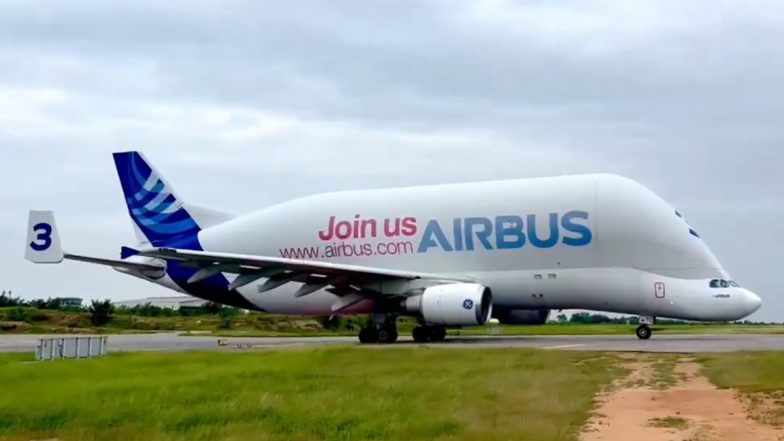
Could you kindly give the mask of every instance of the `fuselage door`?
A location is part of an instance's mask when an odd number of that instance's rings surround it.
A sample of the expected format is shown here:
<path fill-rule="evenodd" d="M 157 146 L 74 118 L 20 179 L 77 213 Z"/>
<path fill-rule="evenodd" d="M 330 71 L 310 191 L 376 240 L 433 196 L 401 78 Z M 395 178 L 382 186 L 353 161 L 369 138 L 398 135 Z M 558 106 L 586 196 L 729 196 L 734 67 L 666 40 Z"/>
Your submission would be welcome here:
<path fill-rule="evenodd" d="M 655 282 L 654 285 L 654 293 L 655 297 L 660 299 L 665 298 L 666 292 L 665 283 L 663 282 Z"/>

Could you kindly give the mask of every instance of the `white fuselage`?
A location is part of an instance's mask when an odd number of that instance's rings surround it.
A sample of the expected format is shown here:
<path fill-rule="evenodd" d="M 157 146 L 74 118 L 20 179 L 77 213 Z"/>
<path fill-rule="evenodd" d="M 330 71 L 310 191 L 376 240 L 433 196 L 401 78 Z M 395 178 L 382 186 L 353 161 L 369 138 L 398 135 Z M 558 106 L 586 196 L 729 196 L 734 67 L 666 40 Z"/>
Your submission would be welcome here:
<path fill-rule="evenodd" d="M 738 286 L 710 287 L 710 281 L 731 279 L 702 240 L 669 204 L 639 183 L 614 175 L 573 176 L 331 193 L 296 199 L 200 231 L 198 239 L 205 251 L 293 258 L 469 277 L 492 289 L 494 309 L 584 309 L 698 320 L 736 320 L 753 312 L 761 305 L 758 296 Z M 328 315 L 336 297 L 325 290 L 295 299 L 298 282 L 260 293 L 258 288 L 262 281 L 239 288 L 239 293 L 259 309 L 273 313 Z M 373 304 L 368 299 L 343 313 L 372 312 Z M 167 278 L 159 282 L 176 289 L 180 287 Z"/>

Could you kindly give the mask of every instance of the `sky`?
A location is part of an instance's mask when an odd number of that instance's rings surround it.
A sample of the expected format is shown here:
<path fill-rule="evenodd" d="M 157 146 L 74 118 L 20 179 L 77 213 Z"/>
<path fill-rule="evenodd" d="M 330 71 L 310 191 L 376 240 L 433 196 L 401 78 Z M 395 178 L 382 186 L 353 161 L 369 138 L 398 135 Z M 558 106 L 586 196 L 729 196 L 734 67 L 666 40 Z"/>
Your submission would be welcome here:
<path fill-rule="evenodd" d="M 620 173 L 647 185 L 682 212 L 737 281 L 760 295 L 765 304 L 751 319 L 784 321 L 784 299 L 779 271 L 784 267 L 781 235 L 784 149 L 784 3 L 777 1 L 457 1 L 152 1 L 116 2 L 101 0 L 61 1 L 0 0 L 0 288 L 26 298 L 56 296 L 125 299 L 174 293 L 103 267 L 68 262 L 55 266 L 34 266 L 23 259 L 28 209 L 55 209 L 64 247 L 74 253 L 114 257 L 121 246 L 135 243 L 113 166 L 111 151 L 140 149 L 188 202 L 242 214 L 296 197 L 328 191 L 598 172 Z"/>

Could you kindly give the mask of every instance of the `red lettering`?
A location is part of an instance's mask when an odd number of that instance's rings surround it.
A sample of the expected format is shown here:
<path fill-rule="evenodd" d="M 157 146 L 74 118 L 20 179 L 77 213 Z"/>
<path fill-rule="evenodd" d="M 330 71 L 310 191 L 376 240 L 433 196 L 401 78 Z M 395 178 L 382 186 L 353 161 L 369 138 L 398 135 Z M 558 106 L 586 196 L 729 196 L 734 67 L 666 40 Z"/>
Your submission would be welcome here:
<path fill-rule="evenodd" d="M 361 220 L 361 238 L 370 237 L 377 237 L 377 225 L 376 220 L 372 219 L 367 220 Z M 370 232 L 368 235 L 368 228 L 370 228 Z"/>
<path fill-rule="evenodd" d="M 355 238 L 359 238 L 362 232 L 360 228 L 360 215 L 356 214 L 354 218 L 353 227 L 353 237 Z"/>
<path fill-rule="evenodd" d="M 327 241 L 331 240 L 334 235 L 335 227 L 335 216 L 330 216 L 326 230 L 320 230 L 318 233 L 319 238 L 323 241 Z"/>
<path fill-rule="evenodd" d="M 416 218 L 412 217 L 407 217 L 403 219 L 402 224 L 403 228 L 402 229 L 402 234 L 406 236 L 414 236 L 417 231 Z"/>
<path fill-rule="evenodd" d="M 335 225 L 334 232 L 335 236 L 339 239 L 347 239 L 351 237 L 352 231 L 352 227 L 350 222 L 346 221 L 340 221 Z"/>
<path fill-rule="evenodd" d="M 393 221 L 395 222 L 394 231 L 391 230 L 390 225 L 390 219 L 385 219 L 385 223 L 384 221 L 385 226 L 384 230 L 386 237 L 395 237 L 399 235 L 400 233 L 400 218 L 397 218 Z"/>

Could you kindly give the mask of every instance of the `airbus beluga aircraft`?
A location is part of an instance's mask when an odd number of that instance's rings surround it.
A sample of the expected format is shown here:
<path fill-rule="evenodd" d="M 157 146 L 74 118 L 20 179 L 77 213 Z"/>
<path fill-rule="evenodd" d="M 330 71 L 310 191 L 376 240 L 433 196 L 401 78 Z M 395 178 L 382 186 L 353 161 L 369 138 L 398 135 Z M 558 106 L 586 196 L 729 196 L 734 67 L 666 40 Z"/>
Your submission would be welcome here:
<path fill-rule="evenodd" d="M 329 193 L 300 198 L 239 217 L 189 204 L 180 198 L 140 152 L 114 153 L 114 162 L 139 243 L 121 249 L 119 260 L 91 257 L 63 252 L 52 211 L 30 211 L 26 258 L 36 263 L 57 263 L 67 259 L 103 265 L 183 293 L 235 307 L 278 314 L 313 315 L 372 314 L 374 324 L 358 332 L 361 343 L 397 341 L 396 317 L 413 316 L 422 323 L 412 331 L 415 342 L 444 340 L 447 328 L 482 325 L 493 317 L 506 324 L 544 324 L 551 309 L 586 309 L 640 315 L 637 337 L 648 340 L 655 317 L 710 321 L 738 320 L 760 308 L 761 299 L 732 280 L 697 233 L 669 204 L 645 187 L 629 179 L 613 175 L 601 174 Z"/>

